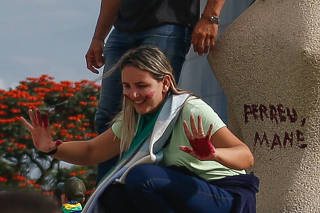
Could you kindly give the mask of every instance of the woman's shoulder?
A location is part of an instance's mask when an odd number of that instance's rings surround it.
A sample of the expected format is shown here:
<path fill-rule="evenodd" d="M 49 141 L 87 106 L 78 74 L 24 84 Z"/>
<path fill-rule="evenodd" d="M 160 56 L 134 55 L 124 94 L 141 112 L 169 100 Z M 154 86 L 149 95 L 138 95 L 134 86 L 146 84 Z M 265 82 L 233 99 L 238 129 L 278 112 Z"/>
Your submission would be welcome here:
<path fill-rule="evenodd" d="M 191 115 L 195 116 L 193 117 L 201 116 L 202 118 L 203 124 L 206 125 L 214 124 L 215 131 L 220 128 L 226 125 L 224 123 L 221 119 L 211 106 L 210 106 L 204 101 L 202 99 L 195 96 L 190 96 L 192 97 L 188 98 L 184 105 L 182 110 L 181 117 L 179 117 L 183 120 L 189 121 Z"/>
<path fill-rule="evenodd" d="M 186 101 L 183 107 L 183 112 L 186 113 L 191 112 L 189 113 L 202 112 L 214 112 L 214 110 L 204 101 L 200 98 L 195 96 L 190 96 Z"/>

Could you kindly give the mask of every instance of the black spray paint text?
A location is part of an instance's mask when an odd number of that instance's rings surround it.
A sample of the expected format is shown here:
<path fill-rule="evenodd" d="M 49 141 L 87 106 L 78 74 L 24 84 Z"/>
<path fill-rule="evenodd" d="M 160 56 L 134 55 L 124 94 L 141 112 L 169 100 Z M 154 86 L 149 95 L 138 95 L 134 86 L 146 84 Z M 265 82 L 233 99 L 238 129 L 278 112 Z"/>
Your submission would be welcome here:
<path fill-rule="evenodd" d="M 244 104 L 244 123 L 247 124 L 250 122 L 259 120 L 263 122 L 271 121 L 273 124 L 290 123 L 296 123 L 298 120 L 298 115 L 297 111 L 293 108 L 286 107 L 282 104 L 272 105 L 266 106 L 262 104 Z M 267 133 L 265 130 L 261 129 L 255 132 L 254 137 L 254 146 L 258 145 L 263 146 L 263 144 L 272 150 L 276 147 L 283 148 L 291 147 L 295 144 L 300 148 L 306 148 L 307 144 L 303 143 L 305 140 L 303 133 L 299 128 L 294 131 L 285 131 L 281 133 Z M 307 119 L 303 118 L 302 117 L 300 125 L 294 125 L 303 127 Z"/>

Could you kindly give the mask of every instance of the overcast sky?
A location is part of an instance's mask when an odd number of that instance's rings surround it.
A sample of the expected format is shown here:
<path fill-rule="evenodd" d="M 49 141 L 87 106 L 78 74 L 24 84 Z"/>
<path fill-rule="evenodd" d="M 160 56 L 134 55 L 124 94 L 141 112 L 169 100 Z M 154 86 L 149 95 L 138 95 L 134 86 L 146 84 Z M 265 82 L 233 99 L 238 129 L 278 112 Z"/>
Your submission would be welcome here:
<path fill-rule="evenodd" d="M 67 80 L 75 81 L 85 79 L 93 80 L 98 76 L 86 69 L 86 65 L 84 57 L 89 45 L 94 30 L 100 7 L 100 0 L 5 0 L 1 1 L 0 12 L 0 88 L 5 89 L 16 86 L 19 81 L 26 79 L 26 77 L 38 77 L 42 74 L 48 74 L 54 77 L 56 81 Z"/>

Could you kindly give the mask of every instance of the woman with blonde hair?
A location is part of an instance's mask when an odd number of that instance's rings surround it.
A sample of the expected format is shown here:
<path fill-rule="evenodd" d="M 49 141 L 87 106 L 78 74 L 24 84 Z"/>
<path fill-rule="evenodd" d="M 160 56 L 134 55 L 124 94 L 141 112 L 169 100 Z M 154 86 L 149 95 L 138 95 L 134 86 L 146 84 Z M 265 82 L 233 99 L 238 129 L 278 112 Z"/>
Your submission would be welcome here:
<path fill-rule="evenodd" d="M 29 111 L 31 123 L 22 118 L 23 122 L 32 135 L 35 147 L 40 151 L 51 154 L 54 158 L 75 164 L 90 165 L 105 161 L 119 155 L 120 161 L 134 155 L 135 152 L 145 145 L 146 141 L 158 134 L 160 138 L 164 137 L 161 128 L 166 125 L 162 120 L 166 107 L 182 96 L 186 97 L 174 121 L 165 144 L 159 148 L 163 154 L 161 160 L 156 164 L 150 164 L 142 163 L 134 166 L 125 173 L 125 179 L 120 183 L 116 181 L 109 185 L 99 197 L 99 203 L 106 212 L 224 212 L 255 212 L 255 194 L 258 190 L 258 181 L 255 176 L 245 174 L 244 170 L 253 165 L 253 155 L 247 146 L 229 130 L 212 108 L 200 99 L 178 88 L 175 81 L 172 68 L 166 57 L 158 48 L 143 46 L 129 51 L 121 57 L 115 68 L 121 70 L 123 90 L 123 105 L 120 114 L 116 116 L 111 128 L 95 138 L 80 143 L 76 141 L 64 143 L 55 141 L 51 138 L 47 119 L 42 117 L 38 109 Z M 156 148 L 150 146 L 153 151 Z"/>

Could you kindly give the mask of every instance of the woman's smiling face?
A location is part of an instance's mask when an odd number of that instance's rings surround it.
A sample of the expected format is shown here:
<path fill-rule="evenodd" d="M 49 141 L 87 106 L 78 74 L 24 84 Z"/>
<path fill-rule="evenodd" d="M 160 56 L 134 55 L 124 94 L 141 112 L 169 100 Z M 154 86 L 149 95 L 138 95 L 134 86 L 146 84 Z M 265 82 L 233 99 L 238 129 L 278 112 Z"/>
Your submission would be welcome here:
<path fill-rule="evenodd" d="M 145 114 L 153 112 L 160 106 L 164 99 L 168 91 L 169 85 L 169 77 L 165 76 L 163 80 L 159 81 L 154 78 L 151 73 L 142 70 L 134 66 L 127 65 L 122 70 L 122 76 L 123 94 L 128 101 L 133 105 L 135 109 L 138 114 Z"/>

